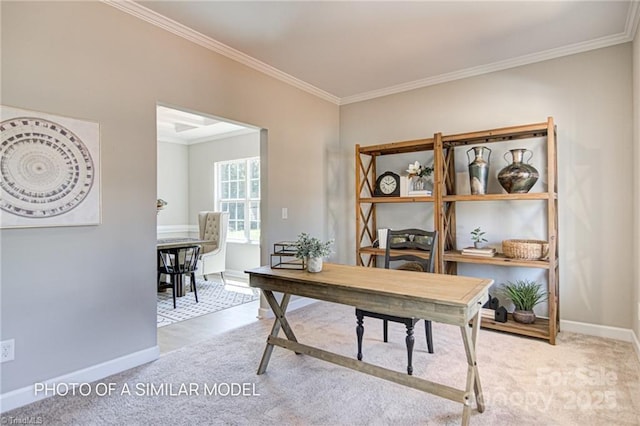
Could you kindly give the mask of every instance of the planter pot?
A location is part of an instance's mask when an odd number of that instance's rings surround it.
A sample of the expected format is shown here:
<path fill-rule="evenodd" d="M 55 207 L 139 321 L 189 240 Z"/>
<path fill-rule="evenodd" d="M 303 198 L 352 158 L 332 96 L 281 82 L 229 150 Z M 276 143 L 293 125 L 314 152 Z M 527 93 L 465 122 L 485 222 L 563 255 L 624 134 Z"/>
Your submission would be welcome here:
<path fill-rule="evenodd" d="M 309 258 L 307 264 L 307 268 L 308 272 L 317 273 L 317 272 L 321 272 L 323 265 L 323 258 L 321 257 L 315 257 L 313 258 Z"/>
<path fill-rule="evenodd" d="M 535 318 L 535 314 L 533 311 L 529 311 L 515 310 L 512 315 L 514 320 L 514 321 L 525 324 L 530 324 L 535 322 L 536 316 Z"/>

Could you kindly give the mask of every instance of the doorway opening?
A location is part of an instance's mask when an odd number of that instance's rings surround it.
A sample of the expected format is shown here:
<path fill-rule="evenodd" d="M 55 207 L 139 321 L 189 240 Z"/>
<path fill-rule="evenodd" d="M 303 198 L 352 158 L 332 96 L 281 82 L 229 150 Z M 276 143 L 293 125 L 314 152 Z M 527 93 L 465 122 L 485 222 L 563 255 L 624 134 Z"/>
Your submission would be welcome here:
<path fill-rule="evenodd" d="M 259 293 L 249 287 L 245 270 L 260 266 L 261 213 L 260 209 L 263 181 L 261 174 L 261 128 L 206 114 L 159 104 L 157 110 L 157 193 L 158 200 L 157 233 L 158 242 L 201 239 L 199 212 L 222 212 L 228 219 L 224 244 L 225 250 L 221 268 L 203 271 L 203 266 L 196 272 L 197 304 L 193 292 L 185 291 L 184 296 L 177 298 L 177 306 L 173 308 L 171 289 L 158 293 L 158 340 L 162 351 L 171 350 L 192 342 L 193 337 L 200 339 L 213 330 L 220 332 L 255 320 L 259 305 Z M 179 332 L 179 328 L 189 328 L 183 333 Z"/>

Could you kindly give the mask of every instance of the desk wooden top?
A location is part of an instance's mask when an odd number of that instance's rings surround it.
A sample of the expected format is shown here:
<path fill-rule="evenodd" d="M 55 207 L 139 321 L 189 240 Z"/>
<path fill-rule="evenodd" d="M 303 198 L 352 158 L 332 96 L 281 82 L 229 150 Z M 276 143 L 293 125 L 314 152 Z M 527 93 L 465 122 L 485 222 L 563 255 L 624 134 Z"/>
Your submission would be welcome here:
<path fill-rule="evenodd" d="M 251 275 L 250 286 L 284 292 L 367 308 L 379 308 L 389 307 L 389 310 L 409 309 L 409 303 L 419 310 L 419 305 L 445 305 L 455 309 L 466 318 L 478 309 L 477 304 L 485 299 L 493 280 L 453 275 L 422 273 L 410 271 L 324 263 L 322 273 L 312 273 L 302 270 L 274 269 L 267 266 L 245 271 Z"/>

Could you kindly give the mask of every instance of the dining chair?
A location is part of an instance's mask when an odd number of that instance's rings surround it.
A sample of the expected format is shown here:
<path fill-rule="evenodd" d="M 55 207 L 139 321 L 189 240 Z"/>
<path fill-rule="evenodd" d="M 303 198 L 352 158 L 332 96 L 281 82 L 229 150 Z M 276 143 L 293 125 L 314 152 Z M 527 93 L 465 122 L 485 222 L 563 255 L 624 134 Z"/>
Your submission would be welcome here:
<path fill-rule="evenodd" d="M 389 270 L 391 261 L 407 261 L 396 269 L 433 273 L 434 263 L 434 250 L 437 238 L 437 231 L 427 231 L 419 229 L 404 229 L 402 230 L 389 230 L 387 234 L 387 242 L 385 250 L 384 267 Z M 356 329 L 358 344 L 358 351 L 357 356 L 358 360 L 362 360 L 362 345 L 364 330 L 363 320 L 365 316 L 383 320 L 383 341 L 388 342 L 388 321 L 406 324 L 406 342 L 408 361 L 407 371 L 410 376 L 413 372 L 412 356 L 415 339 L 413 335 L 415 326 L 421 318 L 409 317 L 403 317 L 379 313 L 356 308 L 357 325 Z M 425 333 L 428 351 L 433 354 L 432 328 L 430 320 L 425 320 Z"/>
<path fill-rule="evenodd" d="M 222 281 L 226 285 L 224 274 L 226 267 L 226 243 L 228 230 L 229 212 L 200 211 L 198 215 L 199 231 L 199 236 L 201 240 L 209 240 L 213 243 L 203 245 L 201 253 L 201 273 L 207 281 L 207 275 L 215 273 L 220 273 Z"/>
<path fill-rule="evenodd" d="M 198 299 L 195 275 L 197 267 L 200 251 L 199 245 L 161 249 L 158 252 L 160 265 L 158 271 L 169 276 L 171 282 L 158 285 L 160 289 L 167 288 L 171 288 L 173 295 L 173 302 L 174 310 L 176 307 L 176 295 L 183 293 L 184 279 L 184 275 L 189 275 L 191 287 L 195 298 L 196 303 L 198 303 Z"/>

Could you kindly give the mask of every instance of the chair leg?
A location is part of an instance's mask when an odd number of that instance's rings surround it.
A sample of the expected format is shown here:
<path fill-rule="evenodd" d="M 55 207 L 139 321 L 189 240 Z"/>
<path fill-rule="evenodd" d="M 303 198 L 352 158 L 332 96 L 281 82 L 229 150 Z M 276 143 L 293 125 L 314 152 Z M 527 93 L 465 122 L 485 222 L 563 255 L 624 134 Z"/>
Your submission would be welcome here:
<path fill-rule="evenodd" d="M 222 271 L 221 273 L 220 271 L 221 278 L 224 285 L 226 285 L 226 281 L 224 276 Z"/>
<path fill-rule="evenodd" d="M 362 352 L 362 345 L 364 329 L 363 324 L 363 316 L 361 315 L 357 315 L 357 325 L 356 329 L 357 337 L 358 350 L 357 355 L 357 359 L 361 361 L 363 357 Z"/>
<path fill-rule="evenodd" d="M 388 320 L 384 319 L 386 320 L 383 320 L 383 340 L 385 343 L 388 342 Z"/>
<path fill-rule="evenodd" d="M 196 303 L 198 303 L 197 287 L 196 286 L 195 273 L 192 272 L 191 275 L 191 283 L 192 289 L 194 293 Z"/>
<path fill-rule="evenodd" d="M 407 371 L 410 376 L 413 372 L 412 361 L 412 356 L 415 339 L 413 333 L 414 335 L 414 328 L 413 323 L 414 322 L 410 321 L 405 323 L 407 330 L 406 345 L 407 349 L 408 361 Z"/>
<path fill-rule="evenodd" d="M 433 353 L 434 353 L 433 347 L 432 336 L 432 322 L 429 320 L 425 320 L 425 329 L 426 337 L 428 352 L 432 354 Z"/>
<path fill-rule="evenodd" d="M 176 308 L 176 294 L 178 290 L 178 283 L 177 285 L 178 277 L 176 276 L 172 276 L 172 286 L 173 306 L 175 310 Z"/>

